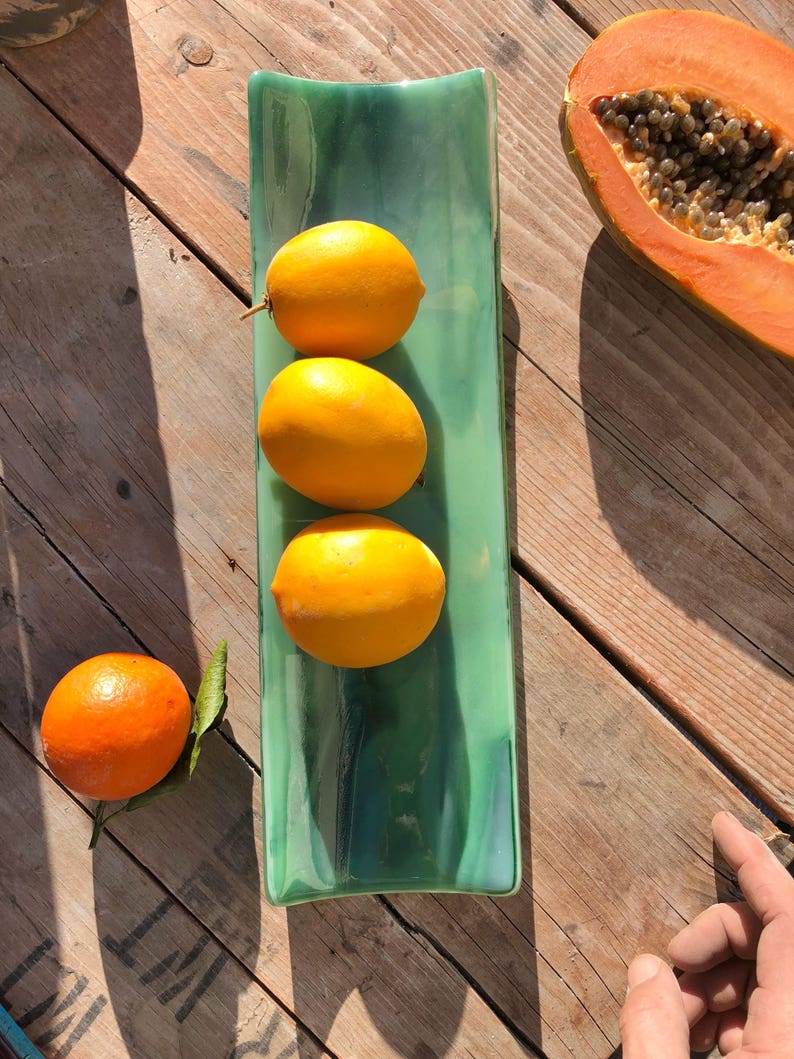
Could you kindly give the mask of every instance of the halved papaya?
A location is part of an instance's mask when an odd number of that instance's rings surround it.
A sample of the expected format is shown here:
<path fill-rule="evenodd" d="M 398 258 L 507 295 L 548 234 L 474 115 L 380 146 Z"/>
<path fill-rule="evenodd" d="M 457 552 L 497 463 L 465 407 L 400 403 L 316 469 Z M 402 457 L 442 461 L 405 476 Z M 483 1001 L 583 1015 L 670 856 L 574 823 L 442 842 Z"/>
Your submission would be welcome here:
<path fill-rule="evenodd" d="M 571 72 L 560 117 L 566 154 L 589 200 L 605 227 L 638 262 L 702 307 L 775 351 L 794 357 L 794 51 L 757 30 L 723 15 L 691 10 L 652 10 L 617 21 L 594 40 Z"/>

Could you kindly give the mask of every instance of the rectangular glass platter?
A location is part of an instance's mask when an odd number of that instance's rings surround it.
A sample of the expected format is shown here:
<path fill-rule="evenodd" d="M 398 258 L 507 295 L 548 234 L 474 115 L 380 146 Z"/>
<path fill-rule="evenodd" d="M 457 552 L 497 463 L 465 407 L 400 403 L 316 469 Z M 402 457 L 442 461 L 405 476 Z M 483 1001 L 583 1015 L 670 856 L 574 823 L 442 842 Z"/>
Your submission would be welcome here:
<path fill-rule="evenodd" d="M 430 80 L 387 84 L 348 84 L 313 81 L 262 71 L 249 79 L 252 256 L 255 301 L 264 289 L 266 269 L 276 249 L 299 231 L 327 221 L 352 218 L 369 221 L 392 231 L 412 252 L 427 290 L 414 323 L 399 345 L 367 363 L 403 386 L 423 418 L 429 441 L 424 483 L 379 513 L 415 533 L 436 553 L 447 575 L 447 595 L 437 627 L 419 648 L 395 663 L 364 670 L 339 670 L 306 656 L 281 627 L 269 587 L 284 546 L 301 528 L 332 512 L 296 494 L 275 476 L 257 446 L 256 467 L 260 644 L 262 771 L 266 895 L 276 905 L 347 895 L 408 891 L 509 894 L 520 882 L 515 733 L 515 694 L 506 491 L 498 223 L 495 86 L 489 71 L 471 70 Z M 256 410 L 273 376 L 295 357 L 265 312 L 254 316 L 254 378 Z"/>

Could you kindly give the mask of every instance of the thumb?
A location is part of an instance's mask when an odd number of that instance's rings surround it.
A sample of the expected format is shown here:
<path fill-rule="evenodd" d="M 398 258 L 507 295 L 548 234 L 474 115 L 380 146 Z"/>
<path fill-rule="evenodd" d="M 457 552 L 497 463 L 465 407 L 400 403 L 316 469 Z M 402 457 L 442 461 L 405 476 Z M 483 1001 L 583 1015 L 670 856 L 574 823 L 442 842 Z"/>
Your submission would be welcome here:
<path fill-rule="evenodd" d="M 628 992 L 620 1017 L 621 1038 L 623 1045 L 623 1059 L 689 1059 L 689 1028 L 678 983 L 670 967 L 657 957 L 649 954 L 643 954 L 634 959 L 628 969 Z"/>

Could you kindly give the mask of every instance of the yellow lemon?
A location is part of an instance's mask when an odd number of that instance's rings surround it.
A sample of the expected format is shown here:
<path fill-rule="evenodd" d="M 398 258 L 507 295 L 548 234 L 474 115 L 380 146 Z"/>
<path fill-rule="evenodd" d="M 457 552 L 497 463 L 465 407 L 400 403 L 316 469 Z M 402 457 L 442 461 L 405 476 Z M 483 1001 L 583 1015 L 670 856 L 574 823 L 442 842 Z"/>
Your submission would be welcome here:
<path fill-rule="evenodd" d="M 436 624 L 445 595 L 445 575 L 437 558 L 423 542 L 396 523 L 375 515 L 347 513 L 324 518 L 305 528 L 289 542 L 278 564 L 271 587 L 280 619 L 289 635 L 306 653 L 332 665 L 351 668 L 369 667 L 391 662 L 409 653 L 425 640 Z"/>
<path fill-rule="evenodd" d="M 295 490 L 319 503 L 346 510 L 376 509 L 395 501 L 415 483 L 422 470 L 427 452 L 426 434 L 420 415 L 408 395 L 388 377 L 366 365 L 341 358 L 313 358 L 293 361 L 276 376 L 265 394 L 258 414 L 258 436 L 264 454 L 276 473 Z"/>
<path fill-rule="evenodd" d="M 346 357 L 356 360 L 366 360 L 393 346 L 411 326 L 425 290 L 414 259 L 400 240 L 380 226 L 357 220 L 341 220 L 313 227 L 292 238 L 278 250 L 267 269 L 265 301 L 248 313 L 267 307 L 277 328 L 287 342 L 304 355 Z"/>

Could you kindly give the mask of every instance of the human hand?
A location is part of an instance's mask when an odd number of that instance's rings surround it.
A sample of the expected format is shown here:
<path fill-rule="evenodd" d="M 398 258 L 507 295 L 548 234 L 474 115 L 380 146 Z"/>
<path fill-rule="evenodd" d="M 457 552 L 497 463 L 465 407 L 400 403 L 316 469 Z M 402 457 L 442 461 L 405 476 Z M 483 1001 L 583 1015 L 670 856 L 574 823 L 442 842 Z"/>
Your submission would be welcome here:
<path fill-rule="evenodd" d="M 750 833 L 729 813 L 722 812 L 712 820 L 713 837 L 726 860 L 737 876 L 747 902 L 714 904 L 671 940 L 668 950 L 671 959 L 684 972 L 679 980 L 659 958 L 645 954 L 636 958 L 629 967 L 629 991 L 620 1017 L 624 1059 L 689 1059 L 689 1049 L 706 1052 L 717 1042 L 722 1055 L 735 1059 L 787 1059 L 792 1055 L 794 1038 L 794 881 L 762 841 Z"/>

